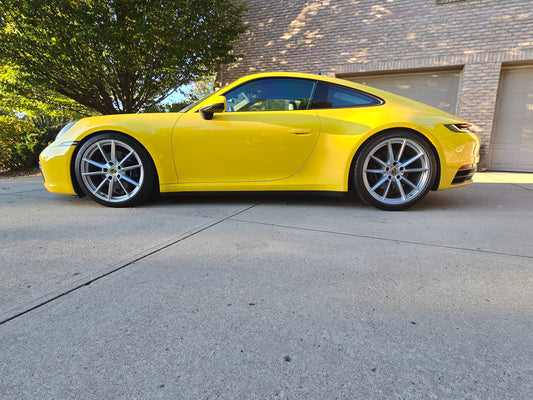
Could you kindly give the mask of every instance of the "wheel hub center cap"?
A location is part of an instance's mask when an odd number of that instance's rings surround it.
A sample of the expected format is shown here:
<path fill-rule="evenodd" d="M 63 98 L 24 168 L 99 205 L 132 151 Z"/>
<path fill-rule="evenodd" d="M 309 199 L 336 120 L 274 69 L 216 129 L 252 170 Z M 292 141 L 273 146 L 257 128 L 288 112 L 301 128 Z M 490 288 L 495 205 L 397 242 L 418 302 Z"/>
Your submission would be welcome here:
<path fill-rule="evenodd" d="M 392 164 L 389 164 L 388 167 L 388 174 L 391 176 L 396 176 L 403 175 L 403 172 L 396 163 Z"/>

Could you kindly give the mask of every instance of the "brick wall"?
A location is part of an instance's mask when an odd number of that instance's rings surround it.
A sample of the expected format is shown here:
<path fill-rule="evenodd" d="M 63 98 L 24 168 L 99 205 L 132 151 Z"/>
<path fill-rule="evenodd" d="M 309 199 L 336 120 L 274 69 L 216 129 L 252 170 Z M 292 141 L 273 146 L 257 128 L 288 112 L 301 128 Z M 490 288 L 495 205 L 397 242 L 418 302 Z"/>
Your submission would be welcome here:
<path fill-rule="evenodd" d="M 245 55 L 241 60 L 221 71 L 220 78 L 223 84 L 250 73 L 269 71 L 293 71 L 317 73 L 334 76 L 343 76 L 382 71 L 391 72 L 448 67 L 463 68 L 457 114 L 475 123 L 485 145 L 489 144 L 501 66 L 508 63 L 533 62 L 533 1 L 529 0 L 262 0 L 248 0 L 249 8 L 246 20 L 249 30 L 236 45 L 234 52 Z"/>

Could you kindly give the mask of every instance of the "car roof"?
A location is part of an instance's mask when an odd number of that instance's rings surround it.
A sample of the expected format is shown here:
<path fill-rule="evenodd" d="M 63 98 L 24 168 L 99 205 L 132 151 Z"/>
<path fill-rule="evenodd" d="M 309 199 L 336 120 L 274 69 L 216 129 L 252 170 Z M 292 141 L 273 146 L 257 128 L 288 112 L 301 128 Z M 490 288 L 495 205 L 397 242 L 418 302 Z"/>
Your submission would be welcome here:
<path fill-rule="evenodd" d="M 312 74 L 308 73 L 290 72 L 263 72 L 244 76 L 236 80 L 234 83 L 241 83 L 245 81 L 268 77 L 288 77 L 299 78 L 324 81 L 341 85 L 354 87 L 359 88 L 367 87 L 366 86 L 342 79 L 324 75 Z"/>

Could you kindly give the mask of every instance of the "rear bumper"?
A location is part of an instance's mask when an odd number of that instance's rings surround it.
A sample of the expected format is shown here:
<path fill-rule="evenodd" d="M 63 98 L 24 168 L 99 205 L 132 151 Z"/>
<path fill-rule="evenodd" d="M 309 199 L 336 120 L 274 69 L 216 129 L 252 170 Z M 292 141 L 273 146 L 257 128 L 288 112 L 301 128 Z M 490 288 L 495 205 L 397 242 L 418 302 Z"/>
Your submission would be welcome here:
<path fill-rule="evenodd" d="M 479 160 L 480 138 L 476 133 L 470 132 L 452 132 L 443 126 L 439 131 L 439 135 L 446 135 L 446 137 L 441 137 L 440 143 L 447 144 L 441 148 L 439 152 L 441 168 L 440 175 L 440 182 L 438 188 L 440 190 L 467 185 L 472 183 L 474 174 Z"/>
<path fill-rule="evenodd" d="M 452 182 L 452 185 L 456 185 L 465 184 L 471 183 L 473 181 L 473 177 L 475 173 L 477 170 L 476 165 L 467 165 L 460 169 L 459 170 L 456 174 Z"/>

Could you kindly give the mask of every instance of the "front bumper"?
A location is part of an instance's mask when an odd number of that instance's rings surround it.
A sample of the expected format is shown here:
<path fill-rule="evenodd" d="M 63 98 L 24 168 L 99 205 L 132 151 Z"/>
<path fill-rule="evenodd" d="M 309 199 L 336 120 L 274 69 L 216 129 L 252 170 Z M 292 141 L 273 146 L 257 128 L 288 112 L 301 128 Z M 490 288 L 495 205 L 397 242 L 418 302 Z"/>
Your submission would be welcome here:
<path fill-rule="evenodd" d="M 47 190 L 54 193 L 70 194 L 75 195 L 77 194 L 73 186 L 71 172 L 71 162 L 75 149 L 75 145 L 65 146 L 58 146 L 53 143 L 40 153 L 39 160 L 42 174 L 45 181 L 44 185 Z"/>

